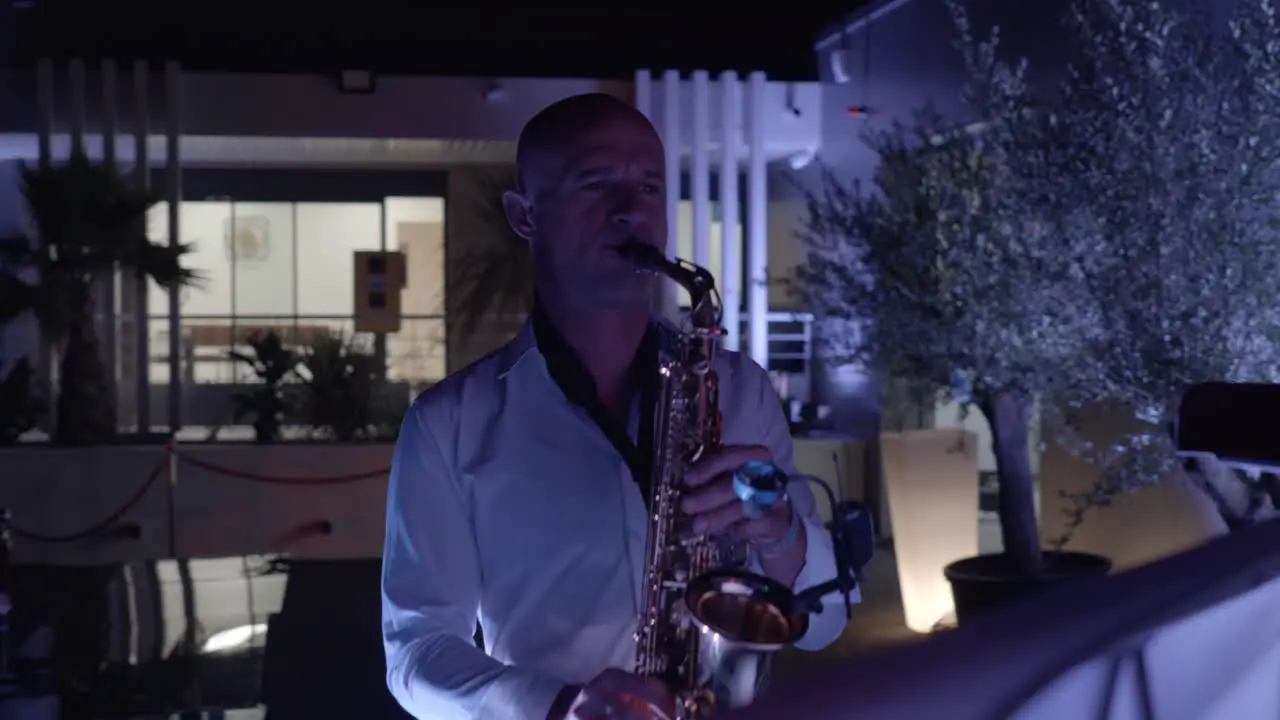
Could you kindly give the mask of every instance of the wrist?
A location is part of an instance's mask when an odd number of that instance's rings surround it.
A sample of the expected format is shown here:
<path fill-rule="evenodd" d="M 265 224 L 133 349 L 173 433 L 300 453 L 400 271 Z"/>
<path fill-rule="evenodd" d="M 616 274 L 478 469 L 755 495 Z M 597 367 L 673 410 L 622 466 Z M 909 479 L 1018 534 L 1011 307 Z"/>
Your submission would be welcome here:
<path fill-rule="evenodd" d="M 798 540 L 801 532 L 801 521 L 799 515 L 789 506 L 787 507 L 788 523 L 786 531 L 777 538 L 757 541 L 752 543 L 753 548 L 759 557 L 763 558 L 775 556 L 784 553 L 793 547 Z"/>

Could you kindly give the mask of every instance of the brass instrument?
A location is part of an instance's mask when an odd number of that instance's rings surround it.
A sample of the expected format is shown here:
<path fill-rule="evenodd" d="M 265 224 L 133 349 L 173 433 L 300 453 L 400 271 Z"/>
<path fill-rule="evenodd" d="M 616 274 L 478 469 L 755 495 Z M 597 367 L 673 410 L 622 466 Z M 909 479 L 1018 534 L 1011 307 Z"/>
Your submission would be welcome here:
<path fill-rule="evenodd" d="M 807 631 L 809 619 L 789 588 L 773 580 L 742 569 L 732 562 L 733 551 L 714 538 L 691 536 L 680 508 L 686 467 L 721 444 L 717 377 L 712 365 L 722 336 L 720 299 L 710 272 L 689 262 L 668 260 L 656 247 L 630 242 L 618 251 L 639 270 L 659 274 L 685 287 L 691 298 L 691 315 L 678 331 L 662 343 L 654 420 L 654 459 L 650 490 L 650 514 L 642 604 L 637 633 L 637 674 L 664 679 L 676 696 L 676 720 L 698 720 L 712 716 L 719 709 L 748 705 L 760 689 L 768 655 L 796 641 Z"/>

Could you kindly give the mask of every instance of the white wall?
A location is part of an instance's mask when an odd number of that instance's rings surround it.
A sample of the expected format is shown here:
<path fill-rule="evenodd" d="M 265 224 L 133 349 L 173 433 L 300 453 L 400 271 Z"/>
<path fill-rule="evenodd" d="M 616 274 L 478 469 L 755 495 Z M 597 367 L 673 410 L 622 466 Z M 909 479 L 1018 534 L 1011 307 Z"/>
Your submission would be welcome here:
<path fill-rule="evenodd" d="M 632 102 L 633 82 L 578 78 L 516 78 L 379 76 L 375 92 L 368 94 L 343 94 L 330 74 L 186 73 L 182 74 L 180 126 L 184 135 L 325 138 L 387 138 L 514 142 L 524 122 L 551 103 L 579 93 L 604 92 Z M 821 133 L 821 89 L 817 83 L 769 82 L 766 89 L 766 156 L 775 160 L 818 149 Z M 15 115 L 0 137 L 0 151 L 34 158 L 35 113 Z M 34 73 L 0 72 L 0 87 L 11 86 L 13 102 L 35 102 Z M 683 136 L 686 152 L 691 138 L 692 83 L 686 77 L 681 83 L 681 105 L 685 110 Z M 165 118 L 164 97 L 157 86 L 152 102 L 152 117 Z M 713 92 L 711 108 L 712 125 L 717 127 L 721 116 L 718 94 Z M 119 144 L 122 162 L 130 162 L 133 144 L 128 140 Z M 91 67 L 86 80 L 90 92 L 99 87 L 95 68 Z M 121 111 L 126 124 L 132 108 L 128 101 Z M 655 117 L 661 117 L 661 98 L 655 98 Z M 91 133 L 98 119 L 89 117 Z M 65 88 L 65 77 L 60 75 L 56 81 Z M 197 161 L 185 153 L 186 161 Z"/>
<path fill-rule="evenodd" d="M 772 81 L 766 83 L 764 124 L 765 154 L 768 161 L 786 160 L 797 154 L 815 153 L 819 148 L 822 132 L 822 86 L 818 83 Z M 708 146 L 713 165 L 718 162 L 723 123 L 722 94 L 717 77 L 713 73 L 708 97 L 709 141 Z M 680 108 L 680 136 L 683 155 L 691 152 L 693 136 L 693 84 L 686 76 L 680 84 L 678 103 Z M 654 79 L 651 118 L 664 118 L 664 95 L 661 89 L 662 68 L 654 68 Z M 737 145 L 744 163 L 749 153 L 744 123 L 748 114 L 745 109 L 738 115 L 743 124 L 734 129 L 738 137 Z M 745 101 L 749 93 L 745 75 L 740 75 L 742 90 L 740 97 Z"/>

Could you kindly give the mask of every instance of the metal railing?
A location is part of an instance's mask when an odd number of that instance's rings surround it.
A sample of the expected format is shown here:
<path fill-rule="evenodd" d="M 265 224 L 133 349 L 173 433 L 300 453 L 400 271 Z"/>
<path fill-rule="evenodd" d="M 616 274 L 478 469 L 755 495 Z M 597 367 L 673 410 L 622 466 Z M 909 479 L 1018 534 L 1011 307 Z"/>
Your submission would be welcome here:
<path fill-rule="evenodd" d="M 813 357 L 813 314 L 800 312 L 769 312 L 768 317 L 768 341 L 769 353 L 767 369 L 807 375 L 810 370 Z"/>
<path fill-rule="evenodd" d="M 178 358 L 170 358 L 169 347 L 170 318 L 163 313 L 149 316 L 150 350 L 144 375 L 151 385 L 149 413 L 153 427 L 164 426 L 169 414 L 164 411 L 166 389 L 175 373 L 184 407 L 209 404 L 208 393 L 220 387 L 230 392 L 257 380 L 250 369 L 230 357 L 230 350 L 249 351 L 245 339 L 255 331 L 275 330 L 288 344 L 303 347 L 321 337 L 347 337 L 385 356 L 388 379 L 417 389 L 435 382 L 447 375 L 449 342 L 445 330 L 445 318 L 438 314 L 403 314 L 401 331 L 380 336 L 354 332 L 354 316 L 337 314 L 301 314 L 279 315 L 257 314 L 184 314 L 179 320 Z M 766 369 L 807 379 L 813 360 L 813 317 L 810 313 L 770 312 L 768 319 L 768 344 L 770 352 Z M 135 394 L 123 388 L 120 397 L 122 420 L 137 413 L 129 410 Z M 193 416 L 184 418 L 183 424 L 204 425 Z M 508 329 L 519 325 L 506 323 Z"/>

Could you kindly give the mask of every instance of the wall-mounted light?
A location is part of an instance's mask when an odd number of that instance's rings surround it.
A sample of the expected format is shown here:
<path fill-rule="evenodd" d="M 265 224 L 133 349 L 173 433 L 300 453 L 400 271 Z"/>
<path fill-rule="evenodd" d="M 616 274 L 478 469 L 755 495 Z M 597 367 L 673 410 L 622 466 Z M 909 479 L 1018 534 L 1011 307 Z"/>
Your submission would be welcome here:
<path fill-rule="evenodd" d="M 483 91 L 482 96 L 485 102 L 496 102 L 504 100 L 507 96 L 507 89 L 500 81 L 494 80 L 490 80 L 486 85 Z"/>
<path fill-rule="evenodd" d="M 849 83 L 851 78 L 848 70 L 849 60 L 849 53 L 847 49 L 841 48 L 831 51 L 828 58 L 833 81 L 837 84 L 845 84 Z"/>
<path fill-rule="evenodd" d="M 238 626 L 214 633 L 204 643 L 201 648 L 201 654 L 214 654 L 239 650 L 253 643 L 258 638 L 266 634 L 267 626 L 264 622 Z"/>
<path fill-rule="evenodd" d="M 785 99 L 786 108 L 790 115 L 797 118 L 802 116 L 802 111 L 797 100 L 797 89 L 795 83 L 787 83 Z"/>
<path fill-rule="evenodd" d="M 812 163 L 815 158 L 815 152 L 810 149 L 806 149 L 791 155 L 788 159 L 788 163 L 793 171 L 798 171 L 803 169 Z"/>
<path fill-rule="evenodd" d="M 347 69 L 339 72 L 338 83 L 341 92 L 355 94 L 366 94 L 373 93 L 376 88 L 376 79 L 373 72 L 366 70 Z"/>
<path fill-rule="evenodd" d="M 847 116 L 859 119 L 866 119 L 871 115 L 871 110 L 868 106 L 862 105 L 854 105 L 847 108 Z"/>

